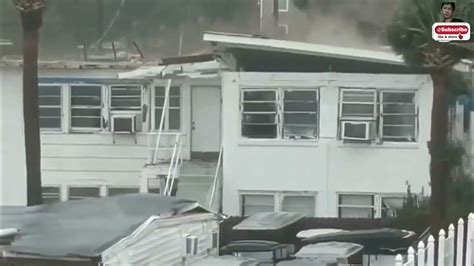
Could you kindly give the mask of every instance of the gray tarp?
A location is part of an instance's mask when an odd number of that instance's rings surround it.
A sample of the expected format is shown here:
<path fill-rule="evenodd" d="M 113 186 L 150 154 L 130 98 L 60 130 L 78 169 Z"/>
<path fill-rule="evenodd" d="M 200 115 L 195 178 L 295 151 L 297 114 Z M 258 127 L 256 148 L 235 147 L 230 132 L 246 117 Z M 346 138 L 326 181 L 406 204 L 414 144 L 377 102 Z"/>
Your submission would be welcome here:
<path fill-rule="evenodd" d="M 155 215 L 166 216 L 179 214 L 187 212 L 208 212 L 193 201 L 185 200 L 153 194 L 129 194 L 120 196 L 70 201 L 53 204 L 19 208 L 15 207 L 0 207 L 0 229 L 15 228 L 20 229 L 20 234 L 13 242 L 9 249 L 12 252 L 49 257 L 98 257 L 106 249 L 130 233 L 151 216 Z"/>

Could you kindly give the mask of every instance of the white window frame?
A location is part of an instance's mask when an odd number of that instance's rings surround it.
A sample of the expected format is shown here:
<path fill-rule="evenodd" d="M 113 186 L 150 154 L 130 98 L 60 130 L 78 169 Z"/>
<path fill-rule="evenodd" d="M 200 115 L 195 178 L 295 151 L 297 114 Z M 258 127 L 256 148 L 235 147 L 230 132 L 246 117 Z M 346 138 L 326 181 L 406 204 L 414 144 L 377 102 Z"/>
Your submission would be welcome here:
<path fill-rule="evenodd" d="M 270 86 L 266 87 L 250 86 L 240 87 L 239 111 L 240 115 L 240 138 L 246 140 L 275 140 L 279 141 L 283 140 L 298 141 L 308 141 L 313 142 L 319 140 L 320 132 L 320 87 L 308 87 Z M 292 139 L 288 137 L 285 137 L 284 130 L 285 123 L 284 119 L 285 109 L 285 103 L 284 96 L 286 91 L 308 91 L 316 93 L 316 101 L 317 109 L 316 113 L 317 119 L 315 127 L 316 127 L 316 135 L 314 138 L 302 139 Z M 255 92 L 260 91 L 266 92 L 271 91 L 275 92 L 276 112 L 277 133 L 275 138 L 255 138 L 247 137 L 243 135 L 244 103 L 249 102 L 248 101 L 244 102 L 244 96 L 245 92 Z M 264 112 L 245 112 L 249 114 L 255 113 L 260 114 L 264 114 Z M 255 103 L 262 102 L 272 102 L 270 101 L 249 101 Z M 312 113 L 310 112 L 306 112 L 302 111 L 302 113 Z"/>
<path fill-rule="evenodd" d="M 286 4 L 284 8 L 282 8 L 279 4 L 278 8 L 278 11 L 281 12 L 288 12 L 289 10 L 289 1 L 291 0 L 285 0 L 285 2 Z"/>
<path fill-rule="evenodd" d="M 199 239 L 197 236 L 189 234 L 186 234 L 184 237 L 184 243 L 185 241 L 184 248 L 185 248 L 184 253 L 186 257 L 190 256 L 194 256 L 198 255 L 199 251 Z M 191 244 L 195 243 L 195 245 L 192 245 L 190 249 L 190 252 L 188 252 L 188 240 L 192 241 L 191 242 Z"/>
<path fill-rule="evenodd" d="M 70 114 L 69 118 L 70 122 L 70 127 L 71 131 L 76 132 L 98 132 L 103 131 L 105 130 L 103 122 L 104 114 L 103 108 L 104 102 L 105 93 L 103 92 L 107 89 L 104 85 L 100 84 L 68 84 L 69 90 L 70 91 L 69 100 L 70 106 L 69 104 Z M 90 86 L 95 86 L 100 87 L 101 96 L 100 103 L 100 107 L 98 108 L 92 108 L 95 109 L 99 109 L 100 111 L 100 127 L 98 128 L 86 127 L 73 127 L 72 122 L 73 117 L 72 112 L 73 109 L 75 109 L 72 103 L 73 93 L 73 87 L 88 87 Z M 75 108 L 80 109 L 90 108 L 89 106 L 85 106 L 82 105 Z"/>
<path fill-rule="evenodd" d="M 68 185 L 67 188 L 67 201 L 72 200 L 71 197 L 71 192 L 70 194 L 71 188 L 95 188 L 99 189 L 99 192 L 98 197 L 86 197 L 79 199 L 73 199 L 76 200 L 86 199 L 93 198 L 98 198 L 103 197 L 102 193 L 102 189 L 100 185 L 89 185 L 86 184 L 82 185 Z"/>
<path fill-rule="evenodd" d="M 65 105 L 63 97 L 64 97 L 64 88 L 63 84 L 59 83 L 39 83 L 38 86 L 38 92 L 41 90 L 40 87 L 43 86 L 59 87 L 60 95 L 59 94 L 60 102 L 60 106 L 59 104 L 60 112 L 60 124 L 59 128 L 41 128 L 41 125 L 40 127 L 40 131 L 43 132 L 61 132 L 65 129 L 63 127 L 64 111 Z M 39 108 L 58 108 L 56 107 L 42 107 L 39 104 Z"/>
<path fill-rule="evenodd" d="M 104 196 L 109 196 L 109 190 L 112 189 L 135 189 L 138 191 L 135 193 L 140 193 L 140 188 L 136 186 L 106 186 L 106 195 Z M 125 194 L 121 194 L 119 195 L 123 195 Z"/>
<path fill-rule="evenodd" d="M 339 219 L 340 217 L 340 211 L 339 211 L 341 207 L 348 208 L 360 208 L 364 209 L 371 208 L 373 209 L 373 219 L 382 218 L 382 198 L 403 198 L 407 196 L 402 193 L 371 193 L 349 192 L 338 192 L 337 195 L 337 199 L 336 208 Z M 373 196 L 373 206 L 340 204 L 340 195 L 345 196 Z"/>
<path fill-rule="evenodd" d="M 183 85 L 172 85 L 170 88 L 170 93 L 172 87 L 179 87 L 179 99 L 180 104 L 179 108 L 173 107 L 170 108 L 170 102 L 169 100 L 165 112 L 165 122 L 163 125 L 163 131 L 168 132 L 181 132 L 183 128 Z M 156 87 L 161 87 L 166 88 L 166 85 L 162 84 L 151 84 L 150 88 L 151 90 L 151 118 L 151 130 L 155 132 L 159 131 L 159 124 L 156 124 L 156 110 L 158 107 L 156 104 Z M 180 122 L 179 129 L 169 129 L 169 109 L 179 109 L 179 118 Z M 169 97 L 172 98 L 171 92 Z"/>
<path fill-rule="evenodd" d="M 369 141 L 377 144 L 390 143 L 418 143 L 419 113 L 419 105 L 418 90 L 398 90 L 394 89 L 354 88 L 341 87 L 339 92 L 338 129 L 338 139 L 344 142 L 343 133 L 343 122 L 348 121 L 356 123 L 357 122 L 371 122 L 375 123 L 375 126 L 369 126 Z M 414 94 L 416 112 L 414 115 L 416 123 L 415 126 L 415 136 L 414 141 L 400 141 L 400 142 L 383 139 L 383 92 L 402 93 L 410 93 Z M 369 105 L 374 104 L 374 112 L 373 117 L 343 116 L 342 113 L 342 108 L 343 104 L 365 104 Z M 371 103 L 355 102 L 343 102 L 343 92 L 346 91 L 360 92 L 375 91 L 374 98 L 375 102 Z M 371 133 L 372 129 L 378 132 Z"/>
<path fill-rule="evenodd" d="M 286 196 L 312 197 L 313 197 L 315 202 L 315 208 L 314 213 L 316 218 L 317 214 L 317 208 L 318 196 L 317 192 L 311 191 L 274 191 L 252 190 L 241 190 L 238 192 L 239 198 L 239 210 L 240 216 L 244 216 L 244 211 L 243 200 L 244 196 L 252 195 L 263 196 L 273 196 L 274 200 L 274 207 L 273 212 L 278 212 L 282 211 L 282 206 L 285 195 Z"/>
<path fill-rule="evenodd" d="M 114 84 L 112 83 L 107 86 L 107 88 L 109 91 L 109 108 L 112 115 L 116 112 L 123 113 L 121 112 L 137 113 L 141 113 L 143 104 L 143 92 L 144 86 L 139 84 Z M 112 105 L 112 99 L 117 96 L 113 96 L 113 91 L 114 87 L 138 87 L 140 91 L 140 95 L 138 96 L 140 100 L 140 106 L 135 108 L 136 107 L 125 107 L 129 109 L 125 110 L 114 110 L 114 108 Z"/>
<path fill-rule="evenodd" d="M 408 94 L 409 93 L 414 95 L 414 99 L 415 113 L 413 114 L 403 114 L 407 116 L 412 116 L 415 118 L 414 133 L 414 137 L 415 141 L 412 142 L 416 143 L 418 142 L 418 138 L 419 116 L 419 110 L 418 101 L 419 103 L 418 95 L 417 91 L 413 90 L 408 91 L 386 90 L 380 90 L 380 118 L 379 129 L 380 135 L 379 133 L 379 138 L 385 142 L 392 142 L 389 140 L 383 140 L 384 136 L 383 134 L 384 118 L 384 112 L 383 108 L 384 106 L 384 102 L 383 97 L 384 93 L 404 93 Z"/>

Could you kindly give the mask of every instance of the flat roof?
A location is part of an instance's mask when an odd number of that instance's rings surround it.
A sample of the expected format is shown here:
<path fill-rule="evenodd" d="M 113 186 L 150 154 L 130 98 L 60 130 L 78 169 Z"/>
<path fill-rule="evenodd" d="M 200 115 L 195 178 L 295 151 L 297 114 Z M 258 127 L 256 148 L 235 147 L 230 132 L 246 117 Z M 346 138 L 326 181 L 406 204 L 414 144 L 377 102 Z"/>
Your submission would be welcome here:
<path fill-rule="evenodd" d="M 206 41 L 217 43 L 225 47 L 281 52 L 305 55 L 319 56 L 346 59 L 362 61 L 398 65 L 406 65 L 402 57 L 394 53 L 342 47 L 302 42 L 290 41 L 266 38 L 262 36 L 216 32 L 205 32 L 203 38 Z"/>

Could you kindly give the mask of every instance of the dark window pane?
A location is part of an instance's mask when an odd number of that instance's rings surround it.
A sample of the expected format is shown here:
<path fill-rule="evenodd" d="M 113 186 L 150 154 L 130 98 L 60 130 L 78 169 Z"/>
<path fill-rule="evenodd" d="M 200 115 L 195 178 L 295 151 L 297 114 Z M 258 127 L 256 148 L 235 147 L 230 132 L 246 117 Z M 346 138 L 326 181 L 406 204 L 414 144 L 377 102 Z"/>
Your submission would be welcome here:
<path fill-rule="evenodd" d="M 285 112 L 292 111 L 300 111 L 317 112 L 317 106 L 316 102 L 312 103 L 304 102 L 285 102 L 284 104 L 284 108 Z"/>
<path fill-rule="evenodd" d="M 101 115 L 101 109 L 95 109 L 77 108 L 73 108 L 75 109 L 71 109 L 71 114 L 73 117 L 78 116 L 87 116 L 100 117 Z"/>
<path fill-rule="evenodd" d="M 414 116 L 393 116 L 385 115 L 383 118 L 383 124 L 386 125 L 410 125 L 415 126 L 416 124 L 416 117 Z"/>
<path fill-rule="evenodd" d="M 284 96 L 285 101 L 291 100 L 302 101 L 316 101 L 317 99 L 317 95 L 316 91 L 285 91 Z"/>
<path fill-rule="evenodd" d="M 96 96 L 100 98 L 101 94 L 101 86 L 71 86 L 71 95 L 72 97 L 77 96 Z"/>
<path fill-rule="evenodd" d="M 99 128 L 101 127 L 101 123 L 100 118 L 75 118 L 73 117 L 71 122 L 71 126 L 74 127 L 95 128 Z"/>
<path fill-rule="evenodd" d="M 401 126 L 403 127 L 395 126 L 384 126 L 383 128 L 383 132 L 384 138 L 391 138 L 389 137 L 397 138 L 401 138 L 400 141 L 413 141 L 415 136 L 415 128 L 413 127 L 409 127 Z"/>
<path fill-rule="evenodd" d="M 58 202 L 60 202 L 60 188 L 58 187 L 42 187 L 42 195 L 43 203 L 46 204 Z"/>
<path fill-rule="evenodd" d="M 40 107 L 39 111 L 40 113 L 40 117 L 44 117 L 46 116 L 51 117 L 51 116 L 60 118 L 61 116 L 61 109 L 59 108 L 44 108 Z"/>
<path fill-rule="evenodd" d="M 180 129 L 180 109 L 170 109 L 169 112 L 169 129 L 171 130 Z"/>
<path fill-rule="evenodd" d="M 44 118 L 40 117 L 40 128 L 61 128 L 61 119 L 59 118 Z"/>
<path fill-rule="evenodd" d="M 289 137 L 294 136 L 312 138 L 316 138 L 317 134 L 317 130 L 316 127 L 296 126 L 285 126 L 284 129 L 284 133 L 285 137 Z"/>
<path fill-rule="evenodd" d="M 345 116 L 354 116 L 369 117 L 373 117 L 375 105 L 359 104 L 343 104 L 342 107 L 342 115 Z"/>
<path fill-rule="evenodd" d="M 115 118 L 113 119 L 114 127 L 114 131 L 117 132 L 134 132 L 133 129 L 133 119 L 129 118 Z"/>
<path fill-rule="evenodd" d="M 38 87 L 39 91 L 39 96 L 58 96 L 58 98 L 61 94 L 61 87 L 59 86 L 47 86 L 41 85 Z"/>
<path fill-rule="evenodd" d="M 56 96 L 40 96 L 39 99 L 39 105 L 42 106 L 60 106 L 61 104 L 61 98 Z"/>
<path fill-rule="evenodd" d="M 343 102 L 356 102 L 367 103 L 371 103 L 375 102 L 375 92 L 371 91 L 365 91 L 367 92 L 361 91 L 344 91 L 343 94 Z"/>
<path fill-rule="evenodd" d="M 169 106 L 174 107 L 179 107 L 180 105 L 180 98 L 178 97 L 170 97 L 169 102 Z M 164 105 L 165 97 L 156 97 L 155 100 L 155 106 L 158 107 L 163 107 Z"/>
<path fill-rule="evenodd" d="M 415 114 L 416 112 L 416 108 L 415 104 L 384 104 L 383 107 L 383 113 L 386 114 Z"/>
<path fill-rule="evenodd" d="M 311 196 L 284 196 L 282 204 L 282 211 L 287 212 L 295 212 L 304 214 L 308 217 L 314 217 L 315 215 L 315 198 Z"/>
<path fill-rule="evenodd" d="M 160 124 L 162 116 L 162 109 L 155 109 L 155 128 L 158 129 L 159 129 Z M 165 129 L 166 121 L 166 115 L 164 118 L 164 122 L 163 126 Z"/>
<path fill-rule="evenodd" d="M 383 95 L 383 102 L 386 103 L 390 103 L 388 102 L 395 103 L 414 103 L 415 101 L 415 93 L 408 93 L 388 92 L 384 92 Z"/>
<path fill-rule="evenodd" d="M 111 89 L 112 97 L 115 96 L 132 96 L 141 97 L 141 87 L 137 86 L 128 87 L 126 86 L 112 86 Z"/>
<path fill-rule="evenodd" d="M 72 200 L 87 198 L 99 197 L 100 195 L 100 189 L 97 187 L 70 187 L 69 190 L 69 199 Z"/>
<path fill-rule="evenodd" d="M 113 196 L 125 194 L 129 194 L 138 193 L 139 191 L 139 189 L 137 188 L 109 188 L 108 191 L 108 196 Z"/>
<path fill-rule="evenodd" d="M 171 97 L 170 99 L 169 106 L 172 107 L 179 107 L 180 105 L 180 98 L 175 97 Z"/>
<path fill-rule="evenodd" d="M 130 108 L 136 109 L 140 109 L 141 107 L 141 99 L 139 98 L 112 98 L 111 105 L 113 109 L 132 109 Z"/>
<path fill-rule="evenodd" d="M 244 91 L 244 101 L 272 101 L 276 100 L 276 95 L 275 91 Z"/>
<path fill-rule="evenodd" d="M 277 136 L 277 126 L 275 125 L 243 125 L 242 128 L 242 136 L 250 138 L 276 138 Z"/>
<path fill-rule="evenodd" d="M 159 86 L 155 87 L 155 96 L 165 96 L 165 87 L 163 86 Z M 180 87 L 178 86 L 171 86 L 170 89 L 170 96 L 173 96 L 180 95 Z"/>
<path fill-rule="evenodd" d="M 268 123 L 275 124 L 276 122 L 276 115 L 274 114 L 244 114 L 243 117 L 243 122 L 244 124 L 263 123 Z"/>
<path fill-rule="evenodd" d="M 244 103 L 244 112 L 276 112 L 277 108 L 275 103 Z"/>
<path fill-rule="evenodd" d="M 315 114 L 285 114 L 284 117 L 285 120 L 284 121 L 285 124 L 299 124 L 312 125 L 316 125 L 317 123 L 317 115 Z"/>
<path fill-rule="evenodd" d="M 82 97 L 73 97 L 71 100 L 71 104 L 74 106 L 101 106 L 101 100 L 100 96 L 86 96 Z"/>
<path fill-rule="evenodd" d="M 179 96 L 180 94 L 180 87 L 175 86 L 171 86 L 170 89 L 170 96 Z"/>

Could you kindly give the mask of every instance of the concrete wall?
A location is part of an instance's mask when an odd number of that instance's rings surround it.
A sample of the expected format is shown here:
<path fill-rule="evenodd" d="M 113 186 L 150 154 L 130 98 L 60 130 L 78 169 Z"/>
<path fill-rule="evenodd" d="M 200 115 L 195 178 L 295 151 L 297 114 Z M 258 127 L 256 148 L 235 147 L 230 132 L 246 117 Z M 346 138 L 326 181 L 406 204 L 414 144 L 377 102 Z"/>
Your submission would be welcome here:
<path fill-rule="evenodd" d="M 0 102 L 1 118 L 1 162 L 0 193 L 0 205 L 23 206 L 27 205 L 26 190 L 26 161 L 24 143 L 24 133 L 22 99 L 22 78 L 21 71 L 14 69 L 1 69 L 0 74 L 0 92 L 1 98 Z"/>
<path fill-rule="evenodd" d="M 155 147 L 156 135 L 150 135 L 146 130 L 135 135 L 114 135 L 109 132 L 90 132 L 86 133 L 70 132 L 68 128 L 69 122 L 63 122 L 63 131 L 42 131 L 41 135 L 42 151 L 42 180 L 43 186 L 60 186 L 62 200 L 66 200 L 68 196 L 68 186 L 95 186 L 101 188 L 101 195 L 106 195 L 107 187 L 139 187 L 141 170 L 148 161 L 151 152 L 149 147 Z M 0 90 L 2 94 L 2 167 L 1 205 L 26 205 L 25 157 L 23 134 L 21 69 L 17 68 L 11 69 L 1 68 L 2 80 L 2 86 Z M 184 135 L 182 155 L 184 159 L 190 159 L 191 150 L 190 146 L 191 106 L 191 87 L 196 85 L 205 86 L 216 86 L 216 82 L 193 80 L 192 85 L 190 80 L 173 80 L 172 85 L 181 86 L 181 131 Z M 39 78 L 116 78 L 117 74 L 124 70 L 52 70 L 40 70 Z M 174 143 L 174 136 L 163 136 L 159 145 L 171 147 Z M 69 95 L 67 85 L 63 90 L 62 100 L 68 107 Z M 159 151 L 159 157 L 170 157 L 172 149 Z M 63 120 L 68 120 L 70 112 L 69 108 L 63 108 Z M 167 81 L 161 80 L 155 80 L 152 85 L 165 85 Z M 217 124 L 212 130 L 220 130 Z"/>
<path fill-rule="evenodd" d="M 420 192 L 423 188 L 429 191 L 429 156 L 426 144 L 429 138 L 431 103 L 432 96 L 431 81 L 427 76 L 403 75 L 346 74 L 331 73 L 309 74 L 281 73 L 244 73 L 226 72 L 222 74 L 223 96 L 223 123 L 224 165 L 223 212 L 230 215 L 240 215 L 239 190 L 265 190 L 294 192 L 299 191 L 317 192 L 316 216 L 337 216 L 337 193 L 342 192 L 367 193 L 389 193 L 402 194 L 406 192 L 406 181 L 410 183 L 413 192 Z M 410 90 L 418 89 L 419 125 L 419 137 L 417 143 L 391 143 L 364 145 L 344 144 L 337 140 L 338 94 L 338 87 L 351 87 Z M 288 87 L 309 86 L 320 87 L 320 138 L 316 141 L 273 140 L 254 140 L 241 138 L 240 131 L 241 124 L 239 106 L 240 86 L 273 87 L 283 86 Z"/>

